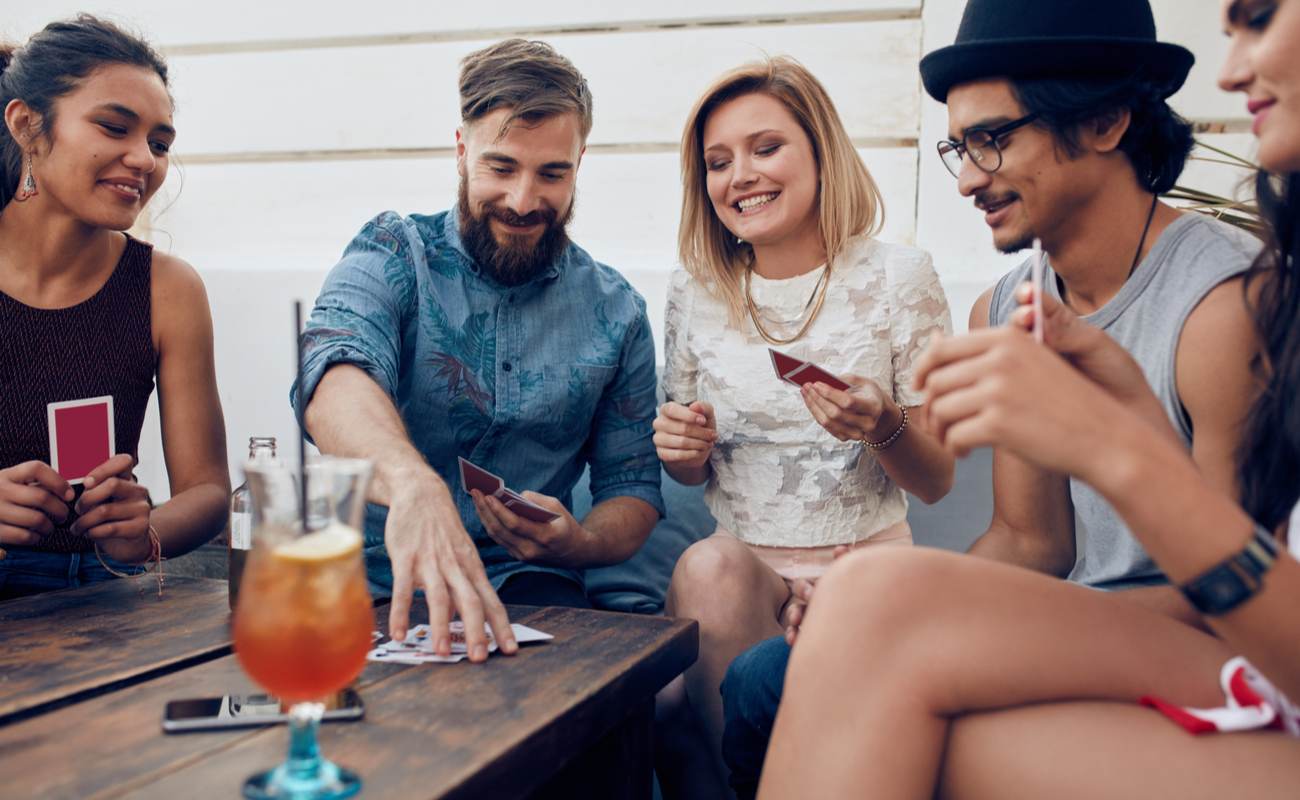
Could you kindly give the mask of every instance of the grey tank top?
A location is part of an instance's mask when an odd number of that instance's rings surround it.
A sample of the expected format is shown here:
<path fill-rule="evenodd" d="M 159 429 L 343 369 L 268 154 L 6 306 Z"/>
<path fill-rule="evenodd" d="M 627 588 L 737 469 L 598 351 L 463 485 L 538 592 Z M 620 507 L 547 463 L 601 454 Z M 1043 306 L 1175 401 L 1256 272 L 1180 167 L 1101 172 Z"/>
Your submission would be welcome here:
<path fill-rule="evenodd" d="M 1177 392 L 1175 369 L 1177 345 L 1187 316 L 1215 286 L 1247 269 L 1260 249 L 1260 241 L 1239 229 L 1197 213 L 1185 213 L 1167 227 L 1124 286 L 1107 304 L 1083 319 L 1106 332 L 1134 356 L 1185 445 L 1190 449 L 1192 437 L 1191 422 Z M 1109 505 L 1094 489 L 1071 477 L 1070 490 L 1075 513 L 1077 561 L 1068 579 L 1090 587 L 1109 590 L 1164 583 L 1165 577 Z M 1002 325 L 1016 306 L 1013 290 L 1031 277 L 1028 260 L 1004 276 L 995 287 L 990 303 L 990 325 Z M 1049 262 L 1045 274 L 1045 293 L 1059 300 L 1058 282 Z"/>

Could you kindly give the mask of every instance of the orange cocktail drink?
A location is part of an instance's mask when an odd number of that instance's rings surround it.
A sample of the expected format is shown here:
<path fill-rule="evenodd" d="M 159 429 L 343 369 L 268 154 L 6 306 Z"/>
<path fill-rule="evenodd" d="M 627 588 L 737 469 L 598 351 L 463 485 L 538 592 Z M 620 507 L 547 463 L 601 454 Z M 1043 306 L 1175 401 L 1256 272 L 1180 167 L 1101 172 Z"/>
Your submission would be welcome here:
<path fill-rule="evenodd" d="M 362 537 L 356 530 L 336 521 L 321 529 L 301 536 L 281 535 L 270 527 L 259 532 L 259 543 L 251 554 L 245 570 L 234 621 L 234 648 L 248 676 L 269 692 L 290 703 L 319 700 L 345 687 L 362 672 L 371 642 L 373 615 L 361 554 Z"/>

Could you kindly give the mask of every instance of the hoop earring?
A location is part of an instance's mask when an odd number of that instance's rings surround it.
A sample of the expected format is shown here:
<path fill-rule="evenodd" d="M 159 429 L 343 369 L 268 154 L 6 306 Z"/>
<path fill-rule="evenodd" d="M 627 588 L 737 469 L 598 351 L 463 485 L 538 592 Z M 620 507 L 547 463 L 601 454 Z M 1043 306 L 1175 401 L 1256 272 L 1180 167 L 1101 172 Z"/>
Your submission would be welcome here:
<path fill-rule="evenodd" d="M 19 190 L 14 199 L 19 202 L 25 201 L 39 193 L 32 169 L 32 157 L 28 153 L 27 160 L 27 168 Z"/>

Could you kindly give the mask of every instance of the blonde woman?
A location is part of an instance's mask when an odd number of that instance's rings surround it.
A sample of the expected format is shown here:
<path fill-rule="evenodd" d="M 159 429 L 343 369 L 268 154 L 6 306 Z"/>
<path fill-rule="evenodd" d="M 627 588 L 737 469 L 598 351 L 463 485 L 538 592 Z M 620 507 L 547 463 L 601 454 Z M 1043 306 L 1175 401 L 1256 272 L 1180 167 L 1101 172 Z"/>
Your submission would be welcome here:
<path fill-rule="evenodd" d="M 681 141 L 684 196 L 679 245 L 683 269 L 674 273 L 666 312 L 664 389 L 667 399 L 654 422 L 656 450 L 670 475 L 683 484 L 707 483 L 706 502 L 719 523 L 718 531 L 685 552 L 675 568 L 667 600 L 668 613 L 700 621 L 700 657 L 684 678 L 686 718 L 708 739 L 709 774 L 722 782 L 720 681 L 731 659 L 760 639 L 781 635 L 795 580 L 814 580 L 828 567 L 837 548 L 911 543 L 904 489 L 931 503 L 950 489 L 954 460 L 926 433 L 921 395 L 910 387 L 913 364 L 932 334 L 950 329 L 949 309 L 928 253 L 875 240 L 883 214 L 880 192 L 855 150 L 824 87 L 799 62 L 783 57 L 737 68 L 718 79 L 694 105 Z M 817 364 L 850 384 L 845 391 L 820 382 L 799 387 L 778 379 L 768 348 Z"/>

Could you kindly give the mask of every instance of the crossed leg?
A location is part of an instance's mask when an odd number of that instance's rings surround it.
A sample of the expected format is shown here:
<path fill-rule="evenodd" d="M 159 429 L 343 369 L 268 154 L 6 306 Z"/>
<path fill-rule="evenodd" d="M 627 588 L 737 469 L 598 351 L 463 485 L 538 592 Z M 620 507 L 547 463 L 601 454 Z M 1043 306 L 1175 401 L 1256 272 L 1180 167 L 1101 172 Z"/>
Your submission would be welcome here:
<path fill-rule="evenodd" d="M 1254 732 L 1194 737 L 1147 708 L 1113 702 L 1087 701 L 1036 705 L 960 717 L 951 726 L 938 795 L 945 800 L 1094 800 L 1098 798 L 1270 798 L 1293 796 L 1300 788 L 1300 741 L 1277 732 Z"/>
<path fill-rule="evenodd" d="M 1232 652 L 1218 639 L 1135 604 L 1039 574 L 982 559 L 930 550 L 882 550 L 846 556 L 823 579 L 793 652 L 759 797 L 817 797 L 930 798 L 936 789 L 952 720 L 969 714 L 1043 703 L 1083 700 L 1129 702 L 1154 692 L 1182 705 L 1219 705 L 1218 671 Z M 1152 711 L 1135 709 L 1170 727 Z"/>

